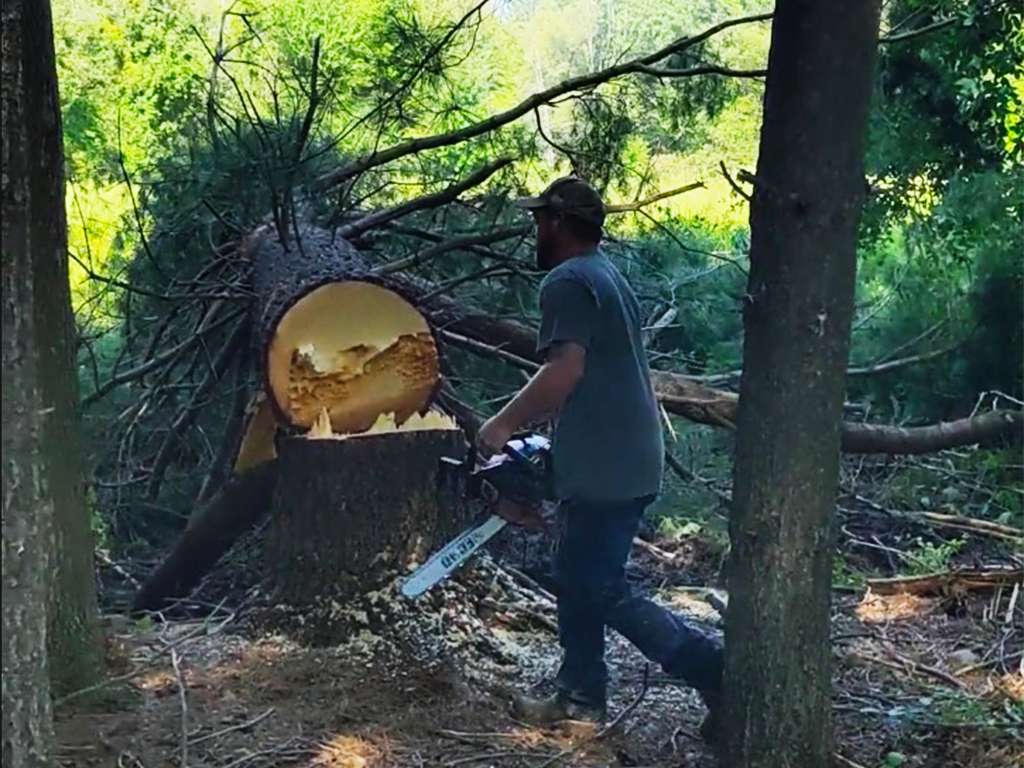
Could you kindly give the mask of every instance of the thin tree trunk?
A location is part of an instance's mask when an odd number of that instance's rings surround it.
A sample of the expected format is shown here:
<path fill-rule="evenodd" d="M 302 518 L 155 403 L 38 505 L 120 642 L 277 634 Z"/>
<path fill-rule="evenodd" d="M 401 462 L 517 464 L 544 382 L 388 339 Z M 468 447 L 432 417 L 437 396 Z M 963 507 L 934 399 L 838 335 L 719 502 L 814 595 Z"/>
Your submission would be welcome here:
<path fill-rule="evenodd" d="M 3 340 L 2 345 L 3 477 L 2 564 L 3 670 L 2 691 L 4 768 L 52 765 L 53 735 L 47 653 L 47 608 L 53 557 L 54 496 L 50 491 L 43 407 L 45 367 L 40 349 L 50 342 L 42 336 L 34 303 L 42 288 L 38 265 L 63 258 L 66 234 L 51 220 L 57 210 L 63 210 L 63 187 L 51 20 L 49 4 L 10 0 L 3 5 L 2 88 L 2 226 Z"/>
<path fill-rule="evenodd" d="M 878 27 L 879 0 L 845 3 L 779 0 L 774 18 L 755 193 L 751 210 L 751 269 L 745 311 L 744 360 L 738 411 L 729 582 L 731 596 L 726 619 L 726 721 L 732 732 L 725 740 L 725 764 L 731 768 L 825 767 L 831 760 L 829 613 L 833 532 L 832 512 L 838 476 L 841 420 L 854 293 L 856 233 L 864 194 L 863 152 Z"/>
<path fill-rule="evenodd" d="M 34 146 L 28 147 L 32 190 L 29 197 L 30 217 L 39 216 L 46 233 L 31 237 L 33 300 L 22 309 L 34 313 L 39 392 L 41 397 L 43 465 L 48 491 L 53 500 L 56 555 L 51 569 L 49 646 L 51 681 L 55 693 L 81 688 L 98 680 L 102 668 L 94 562 L 94 543 L 86 504 L 78 403 L 79 399 L 73 320 L 68 272 L 62 133 L 49 2 L 27 4 L 33 43 L 25 48 L 26 108 L 22 124 Z"/>

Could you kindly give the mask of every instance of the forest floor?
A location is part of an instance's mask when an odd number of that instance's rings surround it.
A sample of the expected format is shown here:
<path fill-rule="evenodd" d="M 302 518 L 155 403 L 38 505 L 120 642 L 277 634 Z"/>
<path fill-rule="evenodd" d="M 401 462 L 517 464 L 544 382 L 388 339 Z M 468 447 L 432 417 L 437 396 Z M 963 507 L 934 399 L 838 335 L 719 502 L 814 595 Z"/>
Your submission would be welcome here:
<path fill-rule="evenodd" d="M 599 729 L 574 723 L 543 730 L 515 721 L 507 707 L 511 690 L 549 686 L 559 659 L 553 602 L 542 586 L 512 563 L 523 542 L 511 531 L 490 555 L 479 556 L 450 580 L 413 602 L 398 596 L 396 581 L 345 605 L 325 598 L 299 612 L 275 604 L 259 585 L 259 533 L 251 534 L 190 600 L 188 615 L 135 622 L 116 615 L 106 620 L 109 672 L 116 684 L 56 705 L 60 765 L 69 766 L 264 768 L 283 765 L 361 768 L 408 766 L 551 768 L 558 766 L 648 766 L 712 768 L 719 763 L 696 735 L 704 710 L 696 694 L 672 682 L 615 633 L 608 633 L 612 692 L 610 726 Z M 836 765 L 851 768 L 947 767 L 994 768 L 1024 765 L 1024 600 L 1019 574 L 996 587 L 973 584 L 962 569 L 1021 569 L 1019 546 L 980 536 L 943 552 L 937 565 L 954 576 L 892 588 L 851 576 L 872 557 L 873 576 L 888 575 L 884 564 L 907 547 L 892 520 L 871 513 L 873 501 L 861 496 L 862 513 L 845 510 L 832 620 Z M 660 537 L 636 549 L 628 575 L 638 588 L 697 621 L 720 627 L 720 591 L 705 588 L 717 581 L 722 556 L 699 535 Z"/>

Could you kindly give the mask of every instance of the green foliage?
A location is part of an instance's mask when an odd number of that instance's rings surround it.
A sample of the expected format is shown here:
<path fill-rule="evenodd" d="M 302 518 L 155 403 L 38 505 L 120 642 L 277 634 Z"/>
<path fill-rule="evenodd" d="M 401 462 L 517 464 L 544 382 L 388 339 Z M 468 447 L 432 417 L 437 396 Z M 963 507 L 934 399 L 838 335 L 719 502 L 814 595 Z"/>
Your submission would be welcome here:
<path fill-rule="evenodd" d="M 854 395 L 868 399 L 879 414 L 922 420 L 963 416 L 984 392 L 999 391 L 1019 399 L 1024 391 L 1024 341 L 1021 337 L 1024 313 L 1024 159 L 1018 142 L 1005 131 L 1019 109 L 1019 77 L 1024 55 L 1023 15 L 1010 4 L 997 4 L 981 12 L 975 4 L 953 1 L 938 4 L 910 1 L 893 4 L 888 13 L 891 23 L 910 19 L 905 28 L 921 27 L 934 18 L 955 19 L 955 23 L 913 40 L 881 48 L 875 107 L 872 114 L 867 164 L 872 190 L 863 223 L 858 297 L 865 311 L 855 326 L 853 354 L 856 361 L 876 362 L 911 339 L 924 335 L 906 354 L 956 346 L 953 352 L 924 365 L 854 385 Z"/>
<path fill-rule="evenodd" d="M 935 689 L 927 695 L 911 703 L 894 707 L 889 713 L 891 717 L 933 727 L 968 728 L 995 733 L 1020 740 L 1024 735 L 1024 706 L 1021 702 L 999 697 L 981 698 L 965 692 L 946 689 Z"/>
<path fill-rule="evenodd" d="M 923 575 L 946 571 L 950 566 L 952 559 L 966 545 L 966 539 L 958 538 L 936 544 L 931 542 L 925 542 L 918 538 L 917 543 L 917 548 L 905 554 L 903 559 L 909 564 L 909 574 L 914 575 Z"/>
<path fill-rule="evenodd" d="M 758 1 L 514 0 L 460 21 L 474 5 L 460 0 L 238 0 L 227 15 L 218 0 L 56 0 L 57 41 L 71 187 L 72 254 L 95 273 L 136 285 L 132 294 L 86 278 L 86 267 L 74 268 L 84 394 L 143 350 L 167 310 L 163 298 L 209 262 L 211 251 L 291 203 L 304 184 L 353 155 L 405 139 L 463 127 L 558 81 L 651 51 L 728 17 L 768 10 L 772 4 Z M 864 364 L 956 345 L 945 357 L 879 377 L 851 380 L 850 399 L 869 404 L 871 416 L 907 424 L 966 414 L 985 391 L 1022 398 L 1024 175 L 1020 144 L 1023 78 L 1020 14 L 1008 3 L 982 14 L 964 0 L 903 0 L 887 7 L 894 22 L 917 12 L 909 28 L 952 13 L 959 21 L 916 40 L 882 47 L 867 166 L 873 191 L 863 225 L 853 361 Z M 340 207 L 379 208 L 448 184 L 500 156 L 514 157 L 517 163 L 453 207 L 410 217 L 404 222 L 444 237 L 509 224 L 507 200 L 575 167 L 596 182 L 614 204 L 699 180 L 703 188 L 609 220 L 609 250 L 637 289 L 646 322 L 674 309 L 678 314 L 651 342 L 654 367 L 704 374 L 735 370 L 741 365 L 741 299 L 746 289 L 747 207 L 718 170 L 755 170 L 763 83 L 713 77 L 666 79 L 644 76 L 621 79 L 540 110 L 541 137 L 533 116 L 477 139 L 415 155 L 363 175 L 351 186 L 308 203 L 326 219 Z M 508 263 L 504 271 L 457 285 L 458 300 L 500 316 L 536 321 L 536 274 L 521 240 L 494 247 Z M 230 392 L 217 393 L 175 466 L 182 482 L 157 513 L 173 528 L 190 504 L 199 480 L 185 472 L 189 461 L 208 462 L 229 407 Z M 770 27 L 750 24 L 662 63 L 672 69 L 718 62 L 742 70 L 765 66 Z M 451 354 L 461 395 L 487 412 L 522 381 L 519 373 L 458 350 Z M 717 496 L 703 486 L 671 479 L 653 516 L 680 520 L 724 541 Z M 99 464 L 111 472 L 122 444 L 109 425 L 135 405 L 139 392 L 128 387 L 89 410 L 87 428 Z M 678 424 L 680 459 L 717 479 L 728 476 L 728 438 Z M 451 287 L 496 260 L 453 251 L 416 270 L 424 278 Z M 185 395 L 177 392 L 160 403 L 154 434 L 139 428 L 124 445 L 146 457 Z M 383 262 L 416 252 L 423 242 L 399 232 L 368 241 L 367 258 Z M 897 509 L 915 509 L 936 478 L 910 471 L 893 486 Z M 984 500 L 986 517 L 1019 520 L 1022 498 L 1009 486 Z M 317 109 L 305 134 L 315 40 L 319 41 Z M 100 506 L 118 505 L 134 491 L 116 491 L 96 499 Z M 840 560 L 835 576 L 851 584 L 860 577 Z M 927 550 L 916 555 L 936 563 L 949 553 Z"/>
<path fill-rule="evenodd" d="M 851 565 L 842 553 L 836 553 L 833 558 L 832 573 L 832 584 L 836 586 L 847 588 L 858 589 L 862 588 L 866 583 L 867 576 Z"/>
<path fill-rule="evenodd" d="M 202 101 L 208 67 L 205 53 L 192 27 L 203 30 L 211 21 L 195 3 L 170 3 L 165 0 L 95 0 L 86 4 L 69 0 L 55 0 L 55 38 L 65 130 L 65 143 L 72 176 L 111 181 L 121 178 L 121 159 L 130 171 L 138 168 L 154 155 L 181 149 L 194 134 L 196 112 Z"/>

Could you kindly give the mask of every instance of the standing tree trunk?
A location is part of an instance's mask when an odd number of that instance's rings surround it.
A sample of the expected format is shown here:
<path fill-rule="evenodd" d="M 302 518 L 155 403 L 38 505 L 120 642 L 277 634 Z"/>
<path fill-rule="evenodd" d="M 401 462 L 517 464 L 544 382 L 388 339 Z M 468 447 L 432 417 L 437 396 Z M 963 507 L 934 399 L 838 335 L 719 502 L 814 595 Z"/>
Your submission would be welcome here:
<path fill-rule="evenodd" d="M 774 17 L 755 190 L 751 213 L 751 269 L 745 311 L 744 361 L 739 405 L 731 535 L 730 600 L 726 620 L 726 721 L 734 731 L 725 740 L 725 764 L 731 768 L 791 766 L 822 768 L 831 761 L 831 721 L 829 624 L 834 496 L 837 485 L 841 419 L 856 273 L 855 244 L 865 186 L 862 165 L 879 17 L 879 0 L 844 3 L 779 0 Z"/>
<path fill-rule="evenodd" d="M 5 132 L 11 131 L 9 151 L 24 153 L 25 191 L 17 202 L 25 206 L 28 250 L 32 273 L 32 298 L 21 305 L 21 311 L 34 314 L 34 354 L 41 419 L 41 468 L 45 475 L 46 491 L 54 506 L 55 555 L 50 570 L 49 650 L 51 683 L 57 694 L 91 684 L 99 678 L 102 664 L 94 567 L 94 545 L 86 504 L 78 412 L 78 387 L 73 318 L 68 272 L 63 146 L 50 5 L 43 2 L 15 5 L 11 13 L 19 18 L 24 48 L 6 55 L 21 56 L 22 112 L 4 125 Z M 19 242 L 5 240 L 5 250 Z"/>
<path fill-rule="evenodd" d="M 66 500 L 58 486 L 62 475 L 52 473 L 51 427 L 46 423 L 59 417 L 46 411 L 51 384 L 46 376 L 56 375 L 66 379 L 68 371 L 52 368 L 53 348 L 66 350 L 65 339 L 46 336 L 54 330 L 41 316 L 36 300 L 47 291 L 66 298 L 59 285 L 67 286 L 67 268 L 52 285 L 54 267 L 66 258 L 61 140 L 50 4 L 11 0 L 3 6 L 2 96 L 3 378 L 3 533 L 2 558 L 3 671 L 2 690 L 4 768 L 52 764 L 53 738 L 47 651 L 47 608 L 53 568 L 53 526 L 55 501 Z"/>

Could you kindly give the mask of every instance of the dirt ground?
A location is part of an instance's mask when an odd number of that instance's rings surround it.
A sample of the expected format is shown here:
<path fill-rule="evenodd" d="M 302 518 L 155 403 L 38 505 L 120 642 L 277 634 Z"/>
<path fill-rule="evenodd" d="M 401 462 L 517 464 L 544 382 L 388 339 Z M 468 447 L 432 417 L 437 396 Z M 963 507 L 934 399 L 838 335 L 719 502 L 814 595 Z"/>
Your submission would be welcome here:
<path fill-rule="evenodd" d="M 705 711 L 694 693 L 671 682 L 621 638 L 610 632 L 611 726 L 600 730 L 575 723 L 544 731 L 515 721 L 507 709 L 510 690 L 548 685 L 559 660 L 553 602 L 530 578 L 485 556 L 415 602 L 399 597 L 394 583 L 344 606 L 327 599 L 300 613 L 275 604 L 253 587 L 239 604 L 218 606 L 201 619 L 129 623 L 120 618 L 109 625 L 108 650 L 112 674 L 131 679 L 57 706 L 61 766 L 264 768 L 271 766 L 537 768 L 556 766 L 686 766 L 712 768 L 719 763 L 696 734 Z M 882 596 L 859 589 L 835 593 L 833 626 L 837 765 L 852 768 L 948 767 L 989 768 L 1024 766 L 1024 672 L 1022 665 L 1024 595 L 1000 588 L 951 594 Z M 707 567 L 700 546 L 657 541 L 659 556 L 640 551 L 631 572 L 659 600 L 712 626 L 721 620 L 704 591 L 686 584 Z"/>

